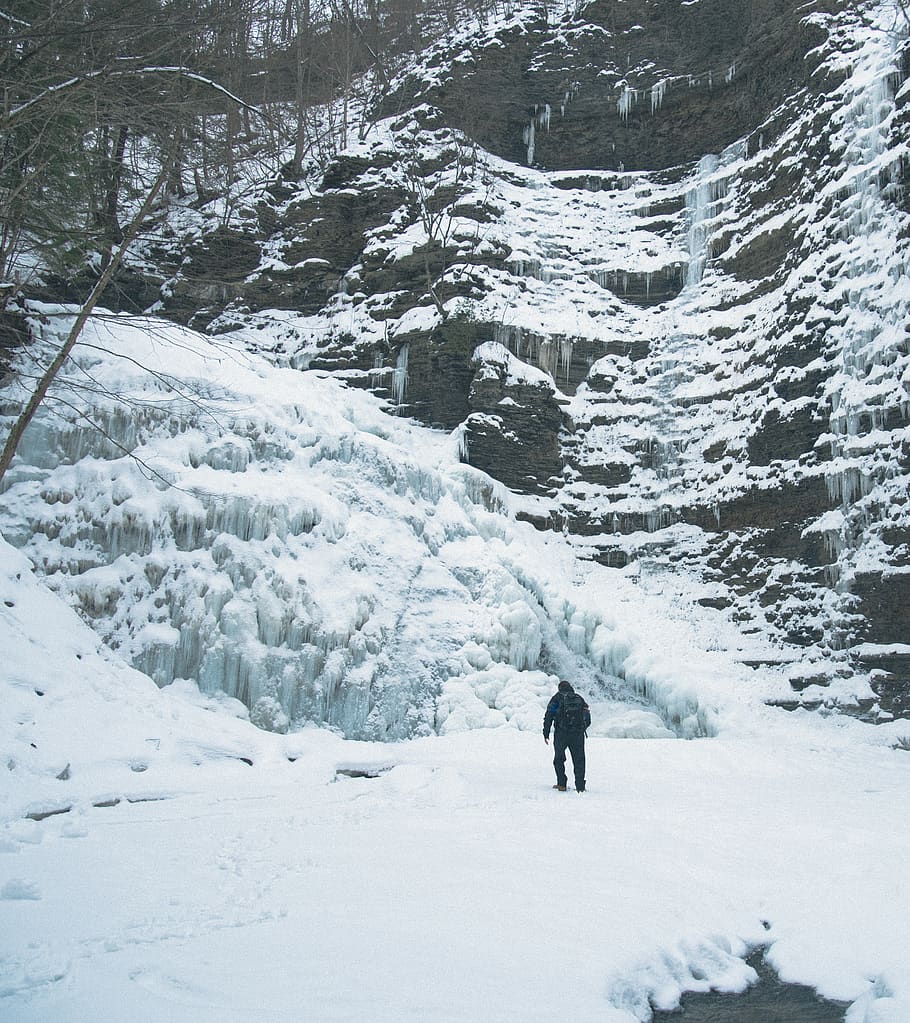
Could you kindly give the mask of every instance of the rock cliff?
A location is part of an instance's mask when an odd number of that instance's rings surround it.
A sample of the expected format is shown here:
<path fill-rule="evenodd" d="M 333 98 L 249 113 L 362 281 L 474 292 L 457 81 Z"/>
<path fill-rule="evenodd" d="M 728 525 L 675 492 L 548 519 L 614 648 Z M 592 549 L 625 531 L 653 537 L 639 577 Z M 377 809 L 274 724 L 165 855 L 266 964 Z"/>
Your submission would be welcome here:
<path fill-rule="evenodd" d="M 466 459 L 529 499 L 523 514 L 541 528 L 562 528 L 591 557 L 641 575 L 642 585 L 670 587 L 681 575 L 701 581 L 701 601 L 748 634 L 767 634 L 790 673 L 793 706 L 835 706 L 870 715 L 910 714 L 910 502 L 910 359 L 908 343 L 908 49 L 889 6 L 779 0 L 591 0 L 561 14 L 538 4 L 439 43 L 393 85 L 364 139 L 336 158 L 315 190 L 288 179 L 268 182 L 242 227 L 209 232 L 162 272 L 164 315 L 216 331 L 268 320 L 287 327 L 278 358 L 293 366 L 328 369 L 384 396 L 403 413 L 461 435 Z"/>

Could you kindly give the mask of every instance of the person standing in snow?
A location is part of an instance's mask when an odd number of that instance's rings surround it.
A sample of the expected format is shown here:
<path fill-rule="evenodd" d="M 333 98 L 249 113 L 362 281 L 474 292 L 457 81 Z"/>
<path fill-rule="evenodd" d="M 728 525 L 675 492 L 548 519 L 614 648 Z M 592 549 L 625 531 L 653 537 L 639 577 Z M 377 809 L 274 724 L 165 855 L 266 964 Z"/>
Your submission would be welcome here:
<path fill-rule="evenodd" d="M 590 708 L 584 699 L 576 692 L 568 681 L 559 681 L 558 689 L 548 703 L 543 724 L 544 741 L 549 745 L 550 730 L 554 727 L 554 764 L 557 782 L 554 788 L 560 791 L 567 791 L 567 778 L 565 764 L 567 748 L 571 755 L 577 792 L 585 792 L 585 747 L 586 729 L 591 724 Z"/>

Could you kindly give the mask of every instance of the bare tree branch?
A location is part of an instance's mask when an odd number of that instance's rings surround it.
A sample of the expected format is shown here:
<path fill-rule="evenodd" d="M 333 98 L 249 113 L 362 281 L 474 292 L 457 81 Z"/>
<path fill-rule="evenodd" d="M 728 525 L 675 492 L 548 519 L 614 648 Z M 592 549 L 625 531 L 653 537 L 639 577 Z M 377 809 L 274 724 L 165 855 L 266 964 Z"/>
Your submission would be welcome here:
<path fill-rule="evenodd" d="M 171 170 L 176 152 L 172 152 L 164 161 L 158 174 L 141 207 L 125 233 L 123 241 L 111 258 L 106 268 L 97 281 L 70 330 L 66 340 L 42 376 L 20 415 L 14 423 L 0 456 L 0 486 L 11 464 L 23 434 L 40 406 L 58 373 L 75 346 L 88 319 L 120 265 L 127 250 L 136 238 Z"/>
<path fill-rule="evenodd" d="M 101 69 L 76 76 L 48 87 L 27 101 L 11 109 L 0 118 L 0 130 L 8 130 L 16 125 L 17 120 L 36 106 L 58 98 L 61 94 L 72 92 L 98 79 L 108 80 L 140 78 L 155 75 L 172 75 L 202 84 L 222 94 L 233 103 L 254 113 L 267 121 L 267 116 L 258 108 L 246 102 L 212 79 L 183 67 L 148 66 L 122 70 Z"/>

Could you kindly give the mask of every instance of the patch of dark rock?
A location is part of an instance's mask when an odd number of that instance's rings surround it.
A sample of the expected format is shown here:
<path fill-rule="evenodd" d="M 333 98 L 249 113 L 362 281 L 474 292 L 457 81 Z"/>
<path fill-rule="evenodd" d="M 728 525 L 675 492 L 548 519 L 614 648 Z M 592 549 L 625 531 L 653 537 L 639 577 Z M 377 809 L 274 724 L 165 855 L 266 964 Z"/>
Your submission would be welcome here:
<path fill-rule="evenodd" d="M 805 700 L 805 701 L 796 699 L 790 700 L 785 700 L 781 699 L 768 701 L 767 705 L 790 712 L 793 712 L 801 709 L 806 710 L 817 710 L 822 704 L 821 699 Z"/>
<path fill-rule="evenodd" d="M 783 595 L 783 590 L 781 586 L 772 584 L 768 584 L 759 591 L 758 601 L 761 607 L 768 607 L 776 603 L 782 599 Z"/>
<path fill-rule="evenodd" d="M 632 304 L 643 307 L 655 306 L 676 298 L 681 292 L 685 282 L 685 263 L 674 263 L 655 273 L 649 273 L 615 270 L 596 276 L 597 283 L 613 292 L 616 296 Z"/>
<path fill-rule="evenodd" d="M 772 530 L 782 522 L 808 524 L 823 512 L 831 509 L 836 503 L 829 493 L 825 479 L 819 476 L 805 478 L 796 483 L 770 488 L 755 488 L 719 506 L 720 522 L 714 524 L 714 529 L 721 529 L 727 533 L 752 528 Z M 788 551 L 785 556 L 791 556 L 798 561 L 798 552 Z M 794 526 L 795 532 L 801 532 L 800 527 Z M 704 528 L 710 528 L 709 519 Z"/>
<path fill-rule="evenodd" d="M 866 620 L 859 640 L 876 644 L 887 644 L 906 643 L 910 632 L 910 573 L 895 573 L 870 572 L 856 574 L 850 591 L 858 598 L 857 612 Z"/>
<path fill-rule="evenodd" d="M 766 413 L 757 431 L 748 440 L 749 461 L 754 465 L 767 466 L 776 460 L 792 460 L 813 451 L 821 435 L 829 429 L 828 415 L 822 415 L 813 405 L 807 405 L 799 408 L 781 410 L 773 408 Z"/>
<path fill-rule="evenodd" d="M 706 462 L 715 463 L 721 460 L 724 456 L 727 449 L 726 441 L 719 441 L 706 448 L 703 452 L 703 457 Z"/>
<path fill-rule="evenodd" d="M 828 372 L 819 369 L 800 372 L 800 367 L 793 367 L 790 373 L 786 374 L 781 373 L 776 376 L 773 385 L 776 392 L 783 400 L 789 402 L 805 397 L 810 397 L 815 395 L 828 376 Z"/>
<path fill-rule="evenodd" d="M 910 563 L 910 537 L 906 528 L 882 528 L 879 534 L 883 543 L 890 547 L 890 561 L 896 567 L 907 567 Z"/>
<path fill-rule="evenodd" d="M 632 187 L 634 180 L 633 176 L 618 175 L 571 175 L 552 178 L 552 184 L 559 189 L 568 190 L 577 189 L 591 192 L 608 191 L 621 191 Z"/>
<path fill-rule="evenodd" d="M 825 637 L 824 629 L 821 627 L 814 627 L 807 625 L 801 625 L 786 632 L 784 638 L 786 642 L 794 646 L 801 647 L 810 647 L 823 642 Z"/>
<path fill-rule="evenodd" d="M 5 600 L 4 602 L 5 606 L 11 608 L 15 606 L 15 601 Z"/>
<path fill-rule="evenodd" d="M 791 340 L 783 347 L 775 352 L 775 361 L 778 367 L 795 367 L 803 369 L 822 355 L 822 344 L 824 340 L 824 324 L 819 324 L 817 330 L 810 334 L 795 334 Z M 801 322 L 810 309 L 808 305 L 803 299 L 790 299 L 790 310 L 796 321 Z"/>
<path fill-rule="evenodd" d="M 489 361 L 474 375 L 469 396 L 471 412 L 465 422 L 465 443 L 468 463 L 483 470 L 507 486 L 520 492 L 549 492 L 549 480 L 560 475 L 562 470 L 559 437 L 563 422 L 562 411 L 554 387 L 510 379 L 505 362 Z"/>
<path fill-rule="evenodd" d="M 474 350 L 482 341 L 489 340 L 489 336 L 476 324 L 458 321 L 449 321 L 430 333 L 416 333 L 402 339 L 409 347 L 406 399 L 409 406 L 409 413 L 423 422 L 441 423 L 446 430 L 454 429 L 469 415 L 468 395 L 474 371 L 471 362 Z"/>
<path fill-rule="evenodd" d="M 729 597 L 701 597 L 696 602 L 701 606 L 718 610 L 723 610 L 732 606 L 733 602 Z"/>
<path fill-rule="evenodd" d="M 70 779 L 71 775 L 70 765 L 68 762 L 65 767 L 55 776 L 57 780 L 66 781 Z"/>
<path fill-rule="evenodd" d="M 375 766 L 348 766 L 336 768 L 336 778 L 340 777 L 347 778 L 362 778 L 375 779 L 390 771 L 394 765 L 379 765 Z"/>
<path fill-rule="evenodd" d="M 873 672 L 870 679 L 871 688 L 876 695 L 876 699 L 881 711 L 894 717 L 910 717 L 910 674 L 906 669 L 899 674 L 886 672 Z"/>
<path fill-rule="evenodd" d="M 8 365 L 13 353 L 29 343 L 31 337 L 26 316 L 9 306 L 0 312 L 0 376 Z"/>
<path fill-rule="evenodd" d="M 685 994 L 681 1000 L 680 1008 L 671 1012 L 654 1011 L 652 1023 L 676 1023 L 682 1019 L 687 1023 L 843 1023 L 848 1004 L 824 999 L 811 987 L 783 982 L 776 973 L 764 960 L 759 952 L 746 961 L 758 972 L 758 982 L 741 994 L 713 992 Z"/>
<path fill-rule="evenodd" d="M 740 660 L 740 663 L 755 670 L 764 667 L 780 667 L 782 664 L 787 663 L 786 658 L 774 657 L 767 657 L 765 658 L 747 658 Z"/>
<path fill-rule="evenodd" d="M 242 233 L 223 227 L 219 227 L 201 242 L 190 248 L 187 260 L 181 269 L 182 276 L 191 279 L 216 279 L 223 282 L 239 282 L 259 266 L 260 248 L 254 239 Z"/>
<path fill-rule="evenodd" d="M 25 815 L 26 818 L 34 821 L 42 821 L 53 816 L 65 814 L 72 810 L 72 805 L 65 806 L 52 809 L 31 811 Z"/>
<path fill-rule="evenodd" d="M 773 278 L 788 262 L 797 246 L 791 225 L 785 227 L 765 232 L 758 235 L 751 241 L 738 249 L 734 257 L 723 260 L 725 267 L 738 279 L 744 281 L 759 281 Z"/>
<path fill-rule="evenodd" d="M 615 487 L 625 485 L 630 481 L 632 474 L 631 468 L 624 464 L 603 463 L 599 464 L 582 464 L 572 463 L 578 472 L 580 479 L 586 483 L 608 487 Z"/>
<path fill-rule="evenodd" d="M 536 529 L 541 532 L 554 530 L 556 526 L 551 516 L 547 515 L 541 515 L 519 510 L 516 514 L 516 520 L 529 523 Z"/>
<path fill-rule="evenodd" d="M 667 220 L 657 220 L 649 219 L 646 223 L 633 225 L 632 231 L 643 231 L 654 234 L 666 236 L 675 234 L 679 229 L 678 222 Z"/>
<path fill-rule="evenodd" d="M 831 680 L 827 675 L 820 674 L 798 677 L 791 677 L 790 681 L 790 685 L 794 692 L 800 693 L 811 686 L 815 685 L 824 687 L 829 685 Z"/>

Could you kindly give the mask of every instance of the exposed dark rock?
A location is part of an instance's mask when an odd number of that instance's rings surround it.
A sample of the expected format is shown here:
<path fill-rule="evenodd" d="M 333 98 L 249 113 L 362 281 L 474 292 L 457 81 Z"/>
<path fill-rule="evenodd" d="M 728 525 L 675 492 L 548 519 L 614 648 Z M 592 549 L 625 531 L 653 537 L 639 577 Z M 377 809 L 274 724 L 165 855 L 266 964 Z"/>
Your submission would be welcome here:
<path fill-rule="evenodd" d="M 643 307 L 658 305 L 676 298 L 680 293 L 685 282 L 685 264 L 675 263 L 655 273 L 628 272 L 617 270 L 601 275 L 599 282 L 624 300 Z"/>
<path fill-rule="evenodd" d="M 489 473 L 513 489 L 523 492 L 552 492 L 561 479 L 563 465 L 559 442 L 564 417 L 556 390 L 541 374 L 531 376 L 511 371 L 512 359 L 500 348 L 501 356 L 495 354 L 477 361 L 469 397 L 471 412 L 465 423 L 465 446 L 469 463 Z"/>
<path fill-rule="evenodd" d="M 820 436 L 829 429 L 829 417 L 821 414 L 814 404 L 804 403 L 784 408 L 783 414 L 779 408 L 769 409 L 756 431 L 748 440 L 748 450 L 750 462 L 759 466 L 769 466 L 773 460 L 796 460 L 801 455 L 813 451 Z"/>
<path fill-rule="evenodd" d="M 29 342 L 30 333 L 25 315 L 10 302 L 5 308 L 0 309 L 0 380 L 4 376 L 16 351 Z"/>
<path fill-rule="evenodd" d="M 857 638 L 863 641 L 876 644 L 910 643 L 910 572 L 875 573 L 856 574 L 849 588 L 858 601 L 857 612 L 862 615 L 863 623 Z"/>
<path fill-rule="evenodd" d="M 444 84 L 420 95 L 442 108 L 448 120 L 500 156 L 518 163 L 527 162 L 530 148 L 523 134 L 533 120 L 537 125 L 532 161 L 549 168 L 661 169 L 678 166 L 719 150 L 756 129 L 780 102 L 808 85 L 814 65 L 804 57 L 825 38 L 818 26 L 806 23 L 797 7 L 786 0 L 706 0 L 700 4 L 652 3 L 636 0 L 622 4 L 601 0 L 587 5 L 575 23 L 550 30 L 542 20 L 527 23 L 451 67 Z M 418 98 L 416 82 L 405 93 L 391 98 L 390 104 Z M 624 85 L 635 91 L 621 113 L 619 101 Z M 540 121 L 547 104 L 550 116 Z"/>
<path fill-rule="evenodd" d="M 181 270 L 183 276 L 189 280 L 219 280 L 225 283 L 237 283 L 242 281 L 257 267 L 260 257 L 259 247 L 252 238 L 235 230 L 220 226 L 202 241 L 190 247 Z"/>
<path fill-rule="evenodd" d="M 482 324 L 452 319 L 439 326 L 429 334 L 423 333 L 409 336 L 402 340 L 408 345 L 407 386 L 405 394 L 405 409 L 408 413 L 430 424 L 451 430 L 464 421 L 473 409 L 469 396 L 475 369 L 472 358 L 477 345 L 491 339 L 488 329 Z M 480 464 L 471 456 L 471 464 Z"/>

